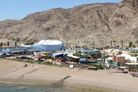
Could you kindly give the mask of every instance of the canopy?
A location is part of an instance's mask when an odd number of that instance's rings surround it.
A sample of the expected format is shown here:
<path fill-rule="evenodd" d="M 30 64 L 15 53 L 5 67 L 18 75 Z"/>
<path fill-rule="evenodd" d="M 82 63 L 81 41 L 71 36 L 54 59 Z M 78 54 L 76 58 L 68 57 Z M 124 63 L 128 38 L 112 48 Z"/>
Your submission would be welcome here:
<path fill-rule="evenodd" d="M 42 40 L 37 43 L 33 45 L 59 45 L 63 43 L 64 42 L 62 42 L 58 40 Z"/>
<path fill-rule="evenodd" d="M 43 40 L 39 41 L 39 42 L 32 45 L 32 47 L 38 49 L 42 51 L 51 51 L 60 50 L 64 49 L 64 43 L 58 40 Z"/>

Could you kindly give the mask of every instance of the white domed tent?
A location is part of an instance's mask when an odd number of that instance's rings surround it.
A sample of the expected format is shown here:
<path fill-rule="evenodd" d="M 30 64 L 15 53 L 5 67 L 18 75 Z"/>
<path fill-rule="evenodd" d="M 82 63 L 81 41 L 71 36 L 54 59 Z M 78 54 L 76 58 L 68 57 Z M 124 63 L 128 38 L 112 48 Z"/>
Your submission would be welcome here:
<path fill-rule="evenodd" d="M 32 45 L 33 48 L 43 51 L 51 51 L 60 50 L 64 49 L 64 43 L 58 40 L 41 40 L 41 41 L 37 43 Z"/>

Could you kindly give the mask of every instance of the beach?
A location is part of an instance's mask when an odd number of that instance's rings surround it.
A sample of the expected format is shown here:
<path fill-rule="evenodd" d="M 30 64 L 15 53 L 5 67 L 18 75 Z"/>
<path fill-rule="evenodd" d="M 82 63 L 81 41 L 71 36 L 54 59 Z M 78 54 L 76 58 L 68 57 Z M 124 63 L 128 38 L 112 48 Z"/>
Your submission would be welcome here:
<path fill-rule="evenodd" d="M 70 69 L 66 67 L 62 67 L 52 66 L 47 65 L 33 64 L 11 60 L 1 59 L 0 62 L 0 83 L 16 84 L 35 85 L 42 85 L 55 86 L 63 87 L 61 86 L 72 87 L 89 88 L 94 86 L 96 87 L 111 88 L 109 89 L 121 90 L 118 92 L 137 92 L 138 88 L 137 86 L 138 84 L 138 78 L 133 77 L 129 74 L 117 73 L 113 73 L 113 71 L 111 70 L 98 70 L 96 71 L 92 70 L 88 70 L 73 68 L 75 69 Z M 25 66 L 26 63 L 27 65 L 27 67 L 23 67 Z M 116 92 L 115 90 L 114 92 Z"/>

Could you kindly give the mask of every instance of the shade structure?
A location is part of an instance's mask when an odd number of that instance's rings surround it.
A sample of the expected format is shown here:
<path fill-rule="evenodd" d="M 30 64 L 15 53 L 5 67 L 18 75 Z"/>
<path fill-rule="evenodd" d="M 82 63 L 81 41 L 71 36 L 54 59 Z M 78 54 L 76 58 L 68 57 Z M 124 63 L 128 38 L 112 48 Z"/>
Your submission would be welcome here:
<path fill-rule="evenodd" d="M 32 48 L 39 49 L 37 50 L 44 51 L 50 51 L 63 50 L 64 48 L 64 43 L 62 41 L 56 40 L 43 40 L 39 41 L 39 42 L 32 45 Z"/>

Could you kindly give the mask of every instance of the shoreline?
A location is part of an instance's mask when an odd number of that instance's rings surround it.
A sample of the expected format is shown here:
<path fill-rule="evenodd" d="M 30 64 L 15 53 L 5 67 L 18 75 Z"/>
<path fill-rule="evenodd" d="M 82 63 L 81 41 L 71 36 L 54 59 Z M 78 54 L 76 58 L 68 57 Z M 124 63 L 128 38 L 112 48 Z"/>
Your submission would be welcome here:
<path fill-rule="evenodd" d="M 45 88 L 43 87 L 58 88 L 62 88 L 71 90 L 71 92 L 82 92 L 82 90 L 86 92 L 96 92 L 94 91 L 98 92 L 96 91 L 101 92 L 130 92 L 125 90 L 120 89 L 105 87 L 101 86 L 97 86 L 93 84 L 93 85 L 86 84 L 80 83 L 66 83 L 61 86 L 63 87 L 59 86 L 54 86 L 53 83 L 54 85 L 56 81 L 51 81 L 43 80 L 39 81 L 41 80 L 32 80 L 28 79 L 27 81 L 27 79 L 21 80 L 20 81 L 15 83 L 14 81 L 16 81 L 12 79 L 9 81 L 5 80 L 7 79 L 3 80 L 3 79 L 1 80 L 0 78 L 0 85 L 4 85 L 17 86 L 32 86 L 36 87 L 34 86 Z"/>
<path fill-rule="evenodd" d="M 54 67 L 46 65 L 30 64 L 28 64 L 29 66 L 25 68 L 23 67 L 25 63 L 23 62 L 19 62 L 8 60 L 1 60 L 0 63 L 0 83 L 3 84 L 21 85 L 48 86 L 59 87 L 76 88 L 74 87 L 81 89 L 89 89 L 94 87 L 94 88 L 111 90 L 112 89 L 116 91 L 108 91 L 111 92 L 133 92 L 137 92 L 138 88 L 137 87 L 138 82 L 138 78 L 133 78 L 131 75 L 127 74 L 121 74 L 119 73 L 115 74 L 111 74 L 111 72 L 106 70 L 100 70 L 96 71 L 88 70 L 84 70 L 72 69 L 60 67 Z M 106 92 L 105 90 L 104 92 Z"/>

